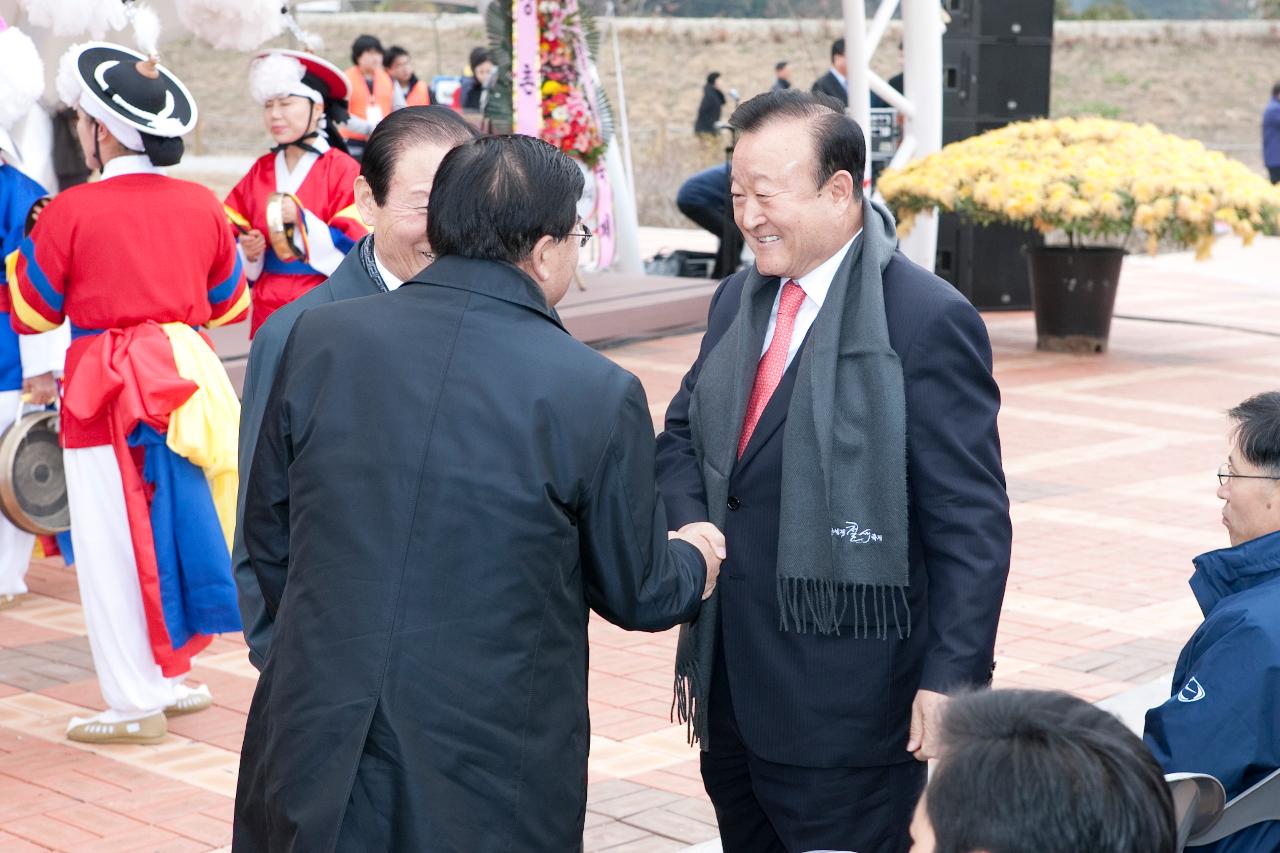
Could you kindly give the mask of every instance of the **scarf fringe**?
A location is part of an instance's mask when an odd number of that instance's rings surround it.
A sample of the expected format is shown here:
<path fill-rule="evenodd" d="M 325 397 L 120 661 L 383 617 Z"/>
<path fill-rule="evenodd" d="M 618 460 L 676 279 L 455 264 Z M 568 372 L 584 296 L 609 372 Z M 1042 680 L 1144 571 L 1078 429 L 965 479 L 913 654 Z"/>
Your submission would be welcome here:
<path fill-rule="evenodd" d="M 777 590 L 781 630 L 805 634 L 811 632 L 824 635 L 840 635 L 840 628 L 851 605 L 853 610 L 851 622 L 854 637 L 888 639 L 891 626 L 899 639 L 905 639 L 911 633 L 911 616 L 905 587 L 885 584 L 845 584 L 834 580 L 796 577 L 778 577 Z M 681 675 L 677 673 L 677 692 Z"/>
<path fill-rule="evenodd" d="M 704 694 L 701 673 L 696 661 L 691 656 L 689 660 L 677 663 L 674 685 L 674 693 L 671 714 L 672 722 L 685 723 L 687 743 L 692 747 L 705 738 L 707 724 L 705 703 L 698 703 L 697 697 Z"/>

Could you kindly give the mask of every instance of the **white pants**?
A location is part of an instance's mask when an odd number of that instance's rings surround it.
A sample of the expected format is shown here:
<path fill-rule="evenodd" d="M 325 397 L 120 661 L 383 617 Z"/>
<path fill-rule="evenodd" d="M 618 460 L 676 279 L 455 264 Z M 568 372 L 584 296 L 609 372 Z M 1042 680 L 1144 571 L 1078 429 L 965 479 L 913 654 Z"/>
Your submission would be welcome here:
<path fill-rule="evenodd" d="M 112 447 L 104 446 L 64 450 L 64 459 L 78 582 L 92 654 L 103 700 L 119 718 L 137 718 L 158 712 L 175 701 L 175 687 L 183 678 L 165 678 L 152 654 L 126 510 L 121 476 Z"/>
<path fill-rule="evenodd" d="M 32 556 L 35 536 L 16 527 L 0 513 L 0 595 L 15 595 L 28 592 L 24 580 Z M 0 435 L 12 424 L 18 414 L 21 396 L 21 390 L 0 392 Z"/>

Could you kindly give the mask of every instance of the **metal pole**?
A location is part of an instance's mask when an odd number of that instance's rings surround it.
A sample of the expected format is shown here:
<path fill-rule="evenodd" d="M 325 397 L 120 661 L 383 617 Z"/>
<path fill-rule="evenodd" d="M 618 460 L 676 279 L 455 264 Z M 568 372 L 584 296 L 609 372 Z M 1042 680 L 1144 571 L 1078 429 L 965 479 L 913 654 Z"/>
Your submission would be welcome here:
<path fill-rule="evenodd" d="M 902 0 L 902 15 L 904 51 L 904 94 L 916 110 L 905 121 L 905 133 L 915 142 L 914 157 L 923 157 L 940 150 L 942 139 L 942 37 L 944 30 L 941 8 L 937 0 Z M 938 227 L 936 211 L 917 216 L 911 233 L 901 244 L 902 251 L 913 261 L 928 270 L 934 270 Z"/>
<path fill-rule="evenodd" d="M 866 29 L 865 0 L 843 0 L 845 46 L 846 50 L 848 103 L 847 114 L 856 121 L 863 132 L 865 138 L 869 139 L 870 118 L 869 55 L 866 49 Z M 862 179 L 864 189 L 869 186 L 870 162 L 868 158 Z"/>

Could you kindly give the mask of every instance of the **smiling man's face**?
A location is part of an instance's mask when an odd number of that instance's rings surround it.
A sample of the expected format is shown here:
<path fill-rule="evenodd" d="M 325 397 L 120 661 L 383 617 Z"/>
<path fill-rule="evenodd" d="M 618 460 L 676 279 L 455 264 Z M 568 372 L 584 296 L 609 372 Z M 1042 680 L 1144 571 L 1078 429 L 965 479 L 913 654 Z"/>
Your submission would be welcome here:
<path fill-rule="evenodd" d="M 834 255 L 851 236 L 841 224 L 853 215 L 849 195 L 832 192 L 834 176 L 821 187 L 816 186 L 816 155 L 813 135 L 804 122 L 777 120 L 741 136 L 734 150 L 732 170 L 732 189 L 734 218 L 755 257 L 757 268 L 762 275 L 798 279 Z"/>

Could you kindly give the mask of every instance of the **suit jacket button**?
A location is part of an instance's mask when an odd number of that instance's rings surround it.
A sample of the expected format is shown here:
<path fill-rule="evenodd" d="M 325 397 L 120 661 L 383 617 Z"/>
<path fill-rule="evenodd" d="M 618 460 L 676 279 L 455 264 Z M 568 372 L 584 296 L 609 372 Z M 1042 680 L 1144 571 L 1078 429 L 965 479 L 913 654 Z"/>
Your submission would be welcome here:
<path fill-rule="evenodd" d="M 727 505 L 728 509 L 732 511 L 736 511 L 740 507 L 740 503 L 738 499 L 734 496 L 729 496 L 727 501 Z"/>

